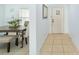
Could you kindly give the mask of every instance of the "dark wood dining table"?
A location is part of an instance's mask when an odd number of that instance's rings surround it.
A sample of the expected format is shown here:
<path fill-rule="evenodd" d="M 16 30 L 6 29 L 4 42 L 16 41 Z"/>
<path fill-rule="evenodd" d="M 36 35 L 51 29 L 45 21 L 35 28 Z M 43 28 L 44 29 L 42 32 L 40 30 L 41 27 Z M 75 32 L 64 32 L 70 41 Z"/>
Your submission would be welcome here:
<path fill-rule="evenodd" d="M 22 36 L 22 40 L 21 44 L 22 44 L 21 48 L 23 48 L 24 35 L 24 33 L 26 30 L 26 28 L 22 26 L 20 26 L 17 28 L 11 28 L 8 26 L 0 26 L 0 32 L 6 32 L 6 34 L 7 36 L 9 32 L 15 32 L 17 36 L 18 34 L 19 36 L 19 33 L 23 34 L 20 36 Z M 18 36 L 16 39 L 15 45 L 18 46 Z"/>

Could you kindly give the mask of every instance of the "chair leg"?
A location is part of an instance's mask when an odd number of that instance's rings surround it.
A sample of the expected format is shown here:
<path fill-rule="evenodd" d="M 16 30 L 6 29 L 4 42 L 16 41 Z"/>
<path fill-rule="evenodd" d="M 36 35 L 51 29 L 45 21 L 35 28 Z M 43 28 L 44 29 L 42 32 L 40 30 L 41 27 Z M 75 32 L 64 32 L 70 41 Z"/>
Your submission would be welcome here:
<path fill-rule="evenodd" d="M 22 44 L 21 48 L 23 48 L 23 44 L 24 38 L 22 36 L 22 39 L 21 44 Z"/>
<path fill-rule="evenodd" d="M 16 38 L 16 40 L 15 45 L 18 46 L 18 38 Z"/>
<path fill-rule="evenodd" d="M 24 32 L 22 30 L 22 39 L 21 44 L 22 44 L 21 48 L 23 48 L 24 36 Z"/>
<path fill-rule="evenodd" d="M 27 45 L 27 37 L 25 37 L 25 41 Z"/>
<path fill-rule="evenodd" d="M 16 39 L 15 45 L 18 46 L 18 36 Z M 16 36 L 17 35 L 20 33 L 16 32 Z"/>
<path fill-rule="evenodd" d="M 7 51 L 9 54 L 10 50 L 10 41 L 7 45 Z"/>

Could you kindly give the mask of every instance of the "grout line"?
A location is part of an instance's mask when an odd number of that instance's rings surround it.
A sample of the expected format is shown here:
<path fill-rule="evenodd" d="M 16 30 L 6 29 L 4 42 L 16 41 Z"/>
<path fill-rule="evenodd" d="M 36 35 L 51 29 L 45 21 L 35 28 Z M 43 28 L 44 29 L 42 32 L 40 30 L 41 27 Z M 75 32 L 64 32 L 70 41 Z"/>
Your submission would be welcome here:
<path fill-rule="evenodd" d="M 64 46 L 63 48 L 64 44 L 63 46 L 63 41 L 62 39 L 62 44 L 63 54 L 64 56 Z"/>
<path fill-rule="evenodd" d="M 52 49 L 51 54 L 53 54 L 53 48 L 54 40 L 56 39 L 53 39 L 52 45 Z"/>

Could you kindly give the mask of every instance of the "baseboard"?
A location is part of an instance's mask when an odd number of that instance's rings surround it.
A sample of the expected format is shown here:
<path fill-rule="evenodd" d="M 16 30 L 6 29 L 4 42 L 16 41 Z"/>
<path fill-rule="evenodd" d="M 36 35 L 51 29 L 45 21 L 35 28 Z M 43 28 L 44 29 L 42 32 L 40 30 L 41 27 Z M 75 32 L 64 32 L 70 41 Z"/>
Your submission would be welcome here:
<path fill-rule="evenodd" d="M 43 43 L 40 49 L 39 48 L 39 52 L 36 53 L 39 55 L 41 50 L 47 39 L 50 34 L 48 33 L 46 38 Z"/>
<path fill-rule="evenodd" d="M 51 34 L 69 34 L 67 33 L 48 33 Z"/>
<path fill-rule="evenodd" d="M 79 47 L 77 47 L 75 43 L 74 44 L 73 39 L 71 35 L 69 34 L 68 34 L 70 39 L 72 39 L 72 42 L 73 44 L 79 53 Z"/>

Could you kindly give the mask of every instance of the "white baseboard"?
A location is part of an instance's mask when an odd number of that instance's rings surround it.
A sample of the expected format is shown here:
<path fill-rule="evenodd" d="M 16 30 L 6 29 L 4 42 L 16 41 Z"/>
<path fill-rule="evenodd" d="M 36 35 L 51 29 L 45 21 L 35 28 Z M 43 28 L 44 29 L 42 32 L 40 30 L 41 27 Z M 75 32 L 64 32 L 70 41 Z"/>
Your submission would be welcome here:
<path fill-rule="evenodd" d="M 76 45 L 73 40 L 72 40 L 73 44 L 79 53 L 79 47 L 77 46 Z M 69 38 L 72 39 L 73 39 L 71 35 L 69 34 L 67 34 L 71 37 Z"/>

